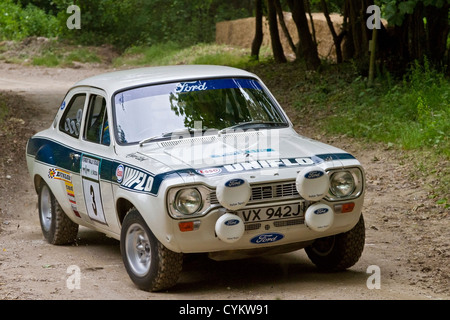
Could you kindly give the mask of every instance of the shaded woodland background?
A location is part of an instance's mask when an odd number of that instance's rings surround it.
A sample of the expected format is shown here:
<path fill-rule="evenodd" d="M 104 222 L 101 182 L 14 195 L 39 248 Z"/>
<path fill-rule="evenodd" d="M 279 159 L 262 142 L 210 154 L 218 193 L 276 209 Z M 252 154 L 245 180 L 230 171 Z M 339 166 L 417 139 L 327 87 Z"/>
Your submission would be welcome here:
<path fill-rule="evenodd" d="M 0 6 L 0 39 L 18 39 L 30 36 L 45 36 L 71 40 L 83 44 L 97 45 L 108 43 L 123 51 L 133 45 L 152 45 L 165 42 L 173 42 L 184 46 L 215 41 L 215 27 L 217 22 L 250 17 L 255 17 L 255 30 L 240 30 L 239 32 L 255 34 L 251 54 L 257 59 L 262 41 L 262 26 L 263 16 L 268 21 L 273 55 L 275 62 L 283 63 L 287 61 L 285 53 L 280 44 L 280 33 L 284 33 L 297 59 L 304 61 L 308 69 L 315 70 L 322 64 L 318 53 L 314 25 L 308 27 L 308 18 L 313 13 L 324 13 L 335 45 L 335 53 L 338 63 L 352 59 L 362 74 L 367 74 L 370 59 L 369 42 L 373 34 L 366 24 L 372 13 L 366 13 L 368 6 L 377 5 L 381 10 L 382 17 L 386 22 L 378 32 L 377 41 L 377 60 L 379 69 L 402 75 L 414 61 L 423 61 L 425 57 L 434 66 L 448 73 L 450 40 L 449 39 L 449 0 L 364 0 L 360 1 L 348 0 L 230 0 L 226 1 L 214 0 L 105 0 L 97 1 L 51 0 L 4 0 Z M 70 30 L 66 27 L 67 7 L 73 4 L 79 5 L 82 13 L 82 28 L 78 30 Z M 290 12 L 297 28 L 294 32 L 287 33 L 282 12 Z M 337 28 L 331 22 L 330 13 L 339 13 L 343 18 L 341 27 Z M 292 42 L 293 35 L 300 40 L 296 43 Z"/>

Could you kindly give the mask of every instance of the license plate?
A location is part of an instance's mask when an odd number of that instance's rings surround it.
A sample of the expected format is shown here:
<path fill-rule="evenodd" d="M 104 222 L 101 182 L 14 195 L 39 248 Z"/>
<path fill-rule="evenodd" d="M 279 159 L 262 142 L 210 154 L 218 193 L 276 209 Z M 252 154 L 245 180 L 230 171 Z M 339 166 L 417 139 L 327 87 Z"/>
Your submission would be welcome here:
<path fill-rule="evenodd" d="M 294 218 L 303 217 L 302 203 L 293 204 L 277 206 L 248 209 L 238 211 L 238 215 L 243 219 L 244 223 L 263 222 L 261 221 L 277 220 Z"/>

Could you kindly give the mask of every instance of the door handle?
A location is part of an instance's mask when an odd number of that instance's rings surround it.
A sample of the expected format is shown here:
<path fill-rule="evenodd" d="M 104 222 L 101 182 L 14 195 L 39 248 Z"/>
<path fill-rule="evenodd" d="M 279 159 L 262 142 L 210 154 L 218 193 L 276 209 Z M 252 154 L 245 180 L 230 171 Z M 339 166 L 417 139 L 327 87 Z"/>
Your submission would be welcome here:
<path fill-rule="evenodd" d="M 81 157 L 80 154 L 72 152 L 69 154 L 69 156 L 71 159 L 72 160 L 77 160 L 77 162 L 80 158 Z"/>

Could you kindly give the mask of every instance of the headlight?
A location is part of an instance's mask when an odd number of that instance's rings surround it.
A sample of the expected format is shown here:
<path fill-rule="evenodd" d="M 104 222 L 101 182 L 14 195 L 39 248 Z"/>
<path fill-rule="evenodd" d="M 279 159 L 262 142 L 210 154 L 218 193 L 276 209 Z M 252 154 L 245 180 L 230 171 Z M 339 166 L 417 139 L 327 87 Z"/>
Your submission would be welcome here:
<path fill-rule="evenodd" d="M 355 181 L 352 174 L 348 171 L 340 171 L 332 174 L 330 181 L 330 190 L 333 195 L 339 198 L 343 198 L 352 195 L 355 189 Z"/>
<path fill-rule="evenodd" d="M 180 213 L 187 215 L 193 214 L 199 210 L 202 204 L 202 197 L 200 193 L 197 189 L 193 188 L 183 189 L 178 191 L 175 197 L 175 200 L 173 204 L 174 208 Z"/>

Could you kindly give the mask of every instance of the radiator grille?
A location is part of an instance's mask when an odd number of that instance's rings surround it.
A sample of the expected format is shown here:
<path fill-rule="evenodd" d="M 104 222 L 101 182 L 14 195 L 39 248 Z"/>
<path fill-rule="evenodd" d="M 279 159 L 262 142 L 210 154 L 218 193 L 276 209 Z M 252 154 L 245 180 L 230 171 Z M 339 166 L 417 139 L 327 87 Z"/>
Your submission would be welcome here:
<path fill-rule="evenodd" d="M 295 182 L 281 182 L 283 183 L 268 184 L 256 185 L 252 187 L 252 194 L 250 199 L 250 203 L 258 201 L 271 200 L 280 200 L 290 198 L 301 198 L 298 192 L 296 189 Z M 219 204 L 216 195 L 215 190 L 209 194 L 209 200 L 211 204 Z"/>

